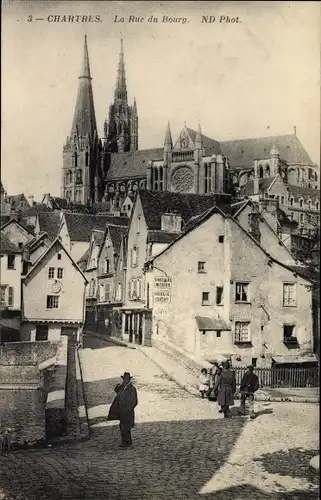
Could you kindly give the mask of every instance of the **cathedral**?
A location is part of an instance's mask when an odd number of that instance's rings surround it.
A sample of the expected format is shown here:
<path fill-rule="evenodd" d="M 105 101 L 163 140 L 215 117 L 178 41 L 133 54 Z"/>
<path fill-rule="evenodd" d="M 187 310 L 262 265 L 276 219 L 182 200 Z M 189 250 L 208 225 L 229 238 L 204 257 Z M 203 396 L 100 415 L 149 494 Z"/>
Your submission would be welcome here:
<path fill-rule="evenodd" d="M 297 137 L 295 127 L 293 134 L 268 137 L 227 141 L 217 141 L 204 135 L 199 124 L 193 130 L 184 125 L 177 140 L 173 141 L 169 122 L 164 133 L 164 141 L 162 147 L 139 150 L 138 125 L 138 113 L 135 98 L 132 105 L 128 104 L 123 45 L 123 40 L 121 42 L 114 97 L 104 124 L 104 138 L 99 138 L 96 120 L 87 39 L 85 35 L 83 62 L 78 85 L 78 91 L 71 130 L 63 149 L 63 161 L 61 187 L 61 197 L 76 203 L 86 205 L 98 202 L 107 202 L 111 211 L 119 211 L 127 197 L 132 197 L 137 190 L 142 188 L 157 191 L 203 194 L 223 193 L 237 195 L 245 186 L 260 189 L 263 179 L 273 179 L 279 175 L 285 183 L 310 190 L 319 189 L 319 171 Z"/>

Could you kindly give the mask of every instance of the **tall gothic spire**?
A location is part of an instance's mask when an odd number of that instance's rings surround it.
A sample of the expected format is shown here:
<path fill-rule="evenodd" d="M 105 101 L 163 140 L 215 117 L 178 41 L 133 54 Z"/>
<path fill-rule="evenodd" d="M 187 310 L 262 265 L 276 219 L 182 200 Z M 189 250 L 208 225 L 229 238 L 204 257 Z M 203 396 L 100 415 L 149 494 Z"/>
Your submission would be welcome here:
<path fill-rule="evenodd" d="M 116 85 L 115 92 L 115 100 L 119 99 L 125 101 L 127 104 L 127 93 L 126 84 L 125 71 L 124 58 L 123 45 L 123 41 L 121 38 L 121 47 L 119 57 Z"/>
<path fill-rule="evenodd" d="M 94 106 L 93 93 L 91 81 L 91 77 L 87 41 L 87 37 L 85 34 L 84 47 L 84 53 L 81 73 L 79 77 L 79 82 L 77 98 L 71 132 L 71 137 L 75 134 L 81 137 L 85 137 L 89 136 L 92 140 L 97 130 L 95 112 Z"/>

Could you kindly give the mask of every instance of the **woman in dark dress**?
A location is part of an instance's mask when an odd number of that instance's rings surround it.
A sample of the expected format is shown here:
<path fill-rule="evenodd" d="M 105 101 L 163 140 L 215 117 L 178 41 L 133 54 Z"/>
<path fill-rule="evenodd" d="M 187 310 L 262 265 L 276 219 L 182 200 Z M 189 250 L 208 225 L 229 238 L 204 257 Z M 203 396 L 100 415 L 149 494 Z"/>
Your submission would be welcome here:
<path fill-rule="evenodd" d="M 230 365 L 228 361 L 224 361 L 222 364 L 222 369 L 220 374 L 215 384 L 214 389 L 217 393 L 217 402 L 221 407 L 221 411 L 224 415 L 224 418 L 228 418 L 229 414 L 229 407 L 234 405 L 234 395 L 236 391 L 236 380 L 235 373 L 230 369 Z"/>

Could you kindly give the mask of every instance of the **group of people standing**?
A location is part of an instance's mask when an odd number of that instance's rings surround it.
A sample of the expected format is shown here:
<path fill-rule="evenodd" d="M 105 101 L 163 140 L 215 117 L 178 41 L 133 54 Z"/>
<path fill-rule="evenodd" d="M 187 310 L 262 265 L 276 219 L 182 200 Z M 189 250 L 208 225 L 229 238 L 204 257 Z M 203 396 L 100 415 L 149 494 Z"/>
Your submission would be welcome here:
<path fill-rule="evenodd" d="M 202 368 L 199 380 L 199 391 L 202 397 L 207 398 L 211 401 L 216 401 L 220 408 L 219 412 L 224 414 L 224 418 L 230 417 L 229 408 L 234 405 L 234 398 L 236 391 L 236 379 L 235 372 L 232 370 L 228 361 L 225 361 L 220 364 L 215 362 L 212 369 L 209 374 L 206 368 Z M 250 414 L 250 418 L 255 418 L 254 407 L 254 393 L 259 389 L 259 381 L 257 376 L 254 372 L 254 367 L 249 365 L 241 381 L 240 390 L 240 413 L 245 415 L 245 408 L 246 400 L 248 400 Z"/>

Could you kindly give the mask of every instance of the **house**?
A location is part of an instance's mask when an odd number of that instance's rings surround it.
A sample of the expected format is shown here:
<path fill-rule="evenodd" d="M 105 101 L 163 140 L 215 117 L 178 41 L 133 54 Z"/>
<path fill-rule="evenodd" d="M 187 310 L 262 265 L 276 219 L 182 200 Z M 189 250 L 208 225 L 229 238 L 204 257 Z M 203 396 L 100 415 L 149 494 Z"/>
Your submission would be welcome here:
<path fill-rule="evenodd" d="M 128 226 L 128 217 L 118 217 L 110 215 L 98 215 L 74 213 L 63 213 L 58 234 L 59 235 L 64 246 L 71 254 L 74 260 L 77 261 L 82 257 L 88 248 L 91 240 L 92 231 L 95 229 L 102 231 L 104 231 L 108 223 L 110 223 L 121 226 Z"/>
<path fill-rule="evenodd" d="M 274 363 L 316 361 L 312 347 L 312 298 L 311 283 L 298 268 L 292 268 L 275 259 L 230 214 L 226 214 L 218 207 L 213 207 L 203 214 L 189 230 L 183 233 L 157 255 L 151 257 L 145 265 L 144 285 L 145 295 L 145 307 L 151 311 L 152 334 L 148 342 L 157 345 L 158 339 L 163 339 L 197 358 L 210 361 L 222 355 L 230 357 L 235 365 L 270 366 Z"/>
<path fill-rule="evenodd" d="M 163 250 L 185 230 L 190 220 L 198 217 L 217 203 L 227 207 L 230 203 L 230 195 L 202 195 L 140 190 L 137 195 L 130 220 L 128 235 L 127 261 L 126 268 L 126 293 L 124 297 L 123 312 L 123 334 L 131 341 L 141 344 L 143 340 L 143 324 L 149 312 L 145 310 L 148 306 L 143 285 L 144 281 L 144 267 L 145 261 Z"/>
<path fill-rule="evenodd" d="M 125 253 L 127 228 L 114 225 L 108 223 L 98 256 L 97 267 L 97 302 L 96 306 L 97 312 L 98 329 L 100 333 L 118 337 L 121 333 L 121 313 L 120 309 L 123 302 Z"/>
<path fill-rule="evenodd" d="M 18 213 L 18 212 L 22 212 L 30 207 L 30 205 L 26 197 L 23 193 L 21 193 L 17 195 L 7 195 L 6 197 L 6 201 L 10 204 L 11 208 L 11 211 Z"/>
<path fill-rule="evenodd" d="M 83 271 L 86 277 L 88 284 L 86 291 L 86 327 L 96 330 L 97 316 L 96 305 L 98 294 L 99 293 L 97 276 L 98 272 L 98 257 L 104 236 L 104 231 L 93 229 L 86 264 Z"/>
<path fill-rule="evenodd" d="M 55 341 L 59 340 L 61 335 L 66 335 L 77 341 L 81 341 L 85 312 L 85 287 L 87 283 L 85 276 L 60 241 L 56 238 L 22 279 L 22 310 L 21 341 L 37 341 L 44 340 Z"/>
<path fill-rule="evenodd" d="M 0 268 L 1 272 L 0 277 L 0 342 L 15 340 L 19 340 L 19 332 L 21 313 L 21 281 L 23 249 L 23 243 L 17 241 L 13 241 L 6 232 L 1 231 L 0 250 Z"/>

